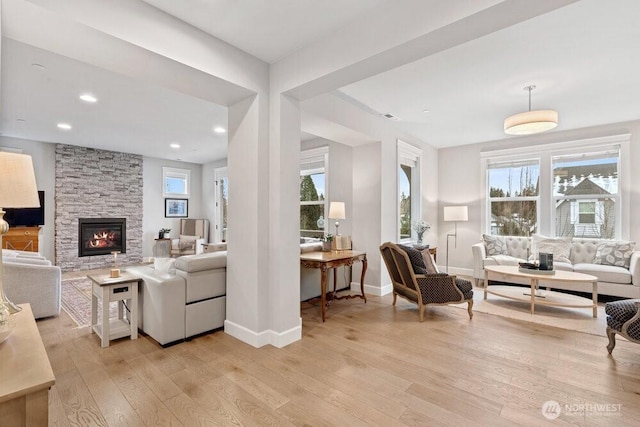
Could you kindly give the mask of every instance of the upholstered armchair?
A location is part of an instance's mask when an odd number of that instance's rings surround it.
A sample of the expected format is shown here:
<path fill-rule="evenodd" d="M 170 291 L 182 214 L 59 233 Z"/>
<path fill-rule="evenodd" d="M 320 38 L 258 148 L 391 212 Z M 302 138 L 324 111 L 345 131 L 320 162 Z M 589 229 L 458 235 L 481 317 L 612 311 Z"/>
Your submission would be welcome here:
<path fill-rule="evenodd" d="M 418 305 L 420 322 L 424 321 L 424 307 L 428 305 L 443 305 L 463 303 L 468 303 L 468 313 L 471 320 L 473 314 L 472 310 L 473 304 L 473 292 L 471 282 L 467 280 L 457 278 L 452 275 L 441 273 L 416 274 L 409 256 L 403 248 L 393 243 L 387 242 L 379 247 L 390 275 L 393 287 L 393 304 L 394 306 L 398 295 Z"/>
<path fill-rule="evenodd" d="M 205 219 L 181 219 L 180 226 L 180 235 L 178 239 L 172 239 L 171 246 L 171 257 L 177 256 L 198 254 L 204 252 L 203 244 L 208 243 L 209 229 L 209 220 Z"/>
<path fill-rule="evenodd" d="M 609 341 L 607 348 L 610 355 L 616 344 L 615 338 L 615 334 L 619 334 L 628 340 L 635 343 L 640 343 L 640 299 L 631 299 L 605 303 L 605 311 L 607 315 L 607 334 Z"/>

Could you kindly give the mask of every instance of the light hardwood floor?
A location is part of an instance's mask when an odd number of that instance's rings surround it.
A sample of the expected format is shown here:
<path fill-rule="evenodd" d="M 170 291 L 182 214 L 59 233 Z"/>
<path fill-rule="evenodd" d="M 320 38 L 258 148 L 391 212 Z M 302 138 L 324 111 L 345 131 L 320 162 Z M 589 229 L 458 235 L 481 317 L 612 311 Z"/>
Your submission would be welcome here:
<path fill-rule="evenodd" d="M 37 322 L 57 379 L 50 393 L 50 426 L 102 425 L 117 426 L 283 425 L 344 426 L 373 425 L 448 425 L 463 426 L 552 425 L 640 426 L 640 346 L 619 339 L 612 358 L 606 353 L 606 338 L 476 313 L 470 321 L 465 307 L 427 307 L 423 324 L 418 321 L 417 307 L 400 299 L 394 309 L 390 297 L 368 296 L 368 304 L 358 300 L 338 301 L 328 309 L 327 323 L 321 324 L 319 306 L 302 305 L 303 339 L 281 350 L 268 346 L 257 350 L 219 331 L 164 349 L 144 335 L 133 342 L 127 338 L 111 342 L 110 348 L 101 348 L 98 338 L 86 328 L 77 329 L 67 314 Z M 563 414 L 557 420 L 547 422 L 540 408 L 550 399 L 563 404 L 621 404 L 621 413 Z"/>

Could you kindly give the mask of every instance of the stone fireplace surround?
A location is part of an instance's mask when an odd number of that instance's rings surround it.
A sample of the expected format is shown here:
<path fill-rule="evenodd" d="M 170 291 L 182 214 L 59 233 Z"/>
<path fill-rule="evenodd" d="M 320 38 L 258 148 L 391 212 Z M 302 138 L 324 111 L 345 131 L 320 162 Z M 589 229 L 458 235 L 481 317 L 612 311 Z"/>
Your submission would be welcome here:
<path fill-rule="evenodd" d="M 55 186 L 55 263 L 64 271 L 83 270 L 110 267 L 114 259 L 110 254 L 79 257 L 79 218 L 126 218 L 126 253 L 118 256 L 119 264 L 142 263 L 143 171 L 143 156 L 61 144 L 56 144 Z"/>

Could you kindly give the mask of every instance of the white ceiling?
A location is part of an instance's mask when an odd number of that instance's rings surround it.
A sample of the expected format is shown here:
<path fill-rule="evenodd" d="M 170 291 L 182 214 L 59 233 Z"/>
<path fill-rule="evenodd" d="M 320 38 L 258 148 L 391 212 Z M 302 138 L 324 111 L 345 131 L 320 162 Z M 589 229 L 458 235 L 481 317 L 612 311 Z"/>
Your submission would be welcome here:
<path fill-rule="evenodd" d="M 392 125 L 437 147 L 445 147 L 506 138 L 501 128 L 504 118 L 527 109 L 527 94 L 521 89 L 528 84 L 538 85 L 533 94 L 533 109 L 551 108 L 560 111 L 560 130 L 640 119 L 640 87 L 636 83 L 640 70 L 640 26 L 636 22 L 640 12 L 640 0 L 583 0 L 468 43 L 342 88 L 341 95 L 365 110 L 376 113 L 391 113 L 401 119 Z M 227 109 L 200 99 L 127 77 L 4 38 L 2 51 L 1 132 L 4 136 L 67 143 L 201 163 L 225 157 L 227 136 L 214 134 L 211 127 L 227 122 Z M 144 1 L 268 62 L 282 58 L 377 8 L 389 6 L 389 0 L 269 0 L 186 0 L 178 2 L 167 0 Z M 314 119 L 312 134 L 320 136 L 340 135 L 365 144 L 368 137 L 340 127 L 322 131 L 322 120 Z M 100 100 L 96 105 L 85 105 L 76 98 L 83 89 L 95 93 Z M 60 121 L 71 122 L 73 131 L 63 132 L 54 127 Z M 167 148 L 170 142 L 179 142 L 183 147 L 175 152 Z M 3 8 L 2 22 L 10 19 L 11 8 Z M 33 63 L 45 65 L 45 69 L 34 68 Z"/>

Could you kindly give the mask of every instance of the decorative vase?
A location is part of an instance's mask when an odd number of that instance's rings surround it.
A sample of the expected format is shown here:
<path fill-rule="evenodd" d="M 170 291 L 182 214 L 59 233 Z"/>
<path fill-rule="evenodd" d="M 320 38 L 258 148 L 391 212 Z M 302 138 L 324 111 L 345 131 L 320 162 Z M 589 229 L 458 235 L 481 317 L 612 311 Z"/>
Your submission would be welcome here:
<path fill-rule="evenodd" d="M 331 251 L 332 247 L 332 243 L 330 241 L 328 242 L 324 242 L 322 243 L 323 249 L 323 251 Z"/>
<path fill-rule="evenodd" d="M 423 237 L 424 231 L 422 232 L 417 232 L 417 243 L 418 245 L 422 245 L 423 241 Z"/>
<path fill-rule="evenodd" d="M 0 343 L 6 340 L 11 335 L 14 330 L 16 325 L 15 318 L 11 315 L 9 310 L 2 301 L 1 289 L 0 292 Z"/>

